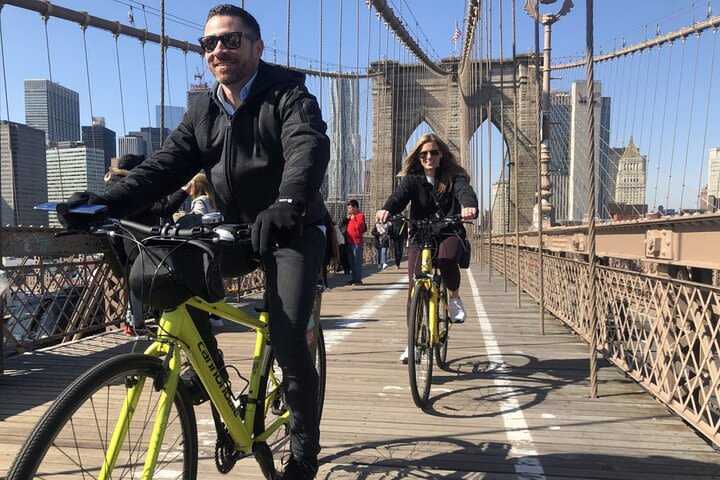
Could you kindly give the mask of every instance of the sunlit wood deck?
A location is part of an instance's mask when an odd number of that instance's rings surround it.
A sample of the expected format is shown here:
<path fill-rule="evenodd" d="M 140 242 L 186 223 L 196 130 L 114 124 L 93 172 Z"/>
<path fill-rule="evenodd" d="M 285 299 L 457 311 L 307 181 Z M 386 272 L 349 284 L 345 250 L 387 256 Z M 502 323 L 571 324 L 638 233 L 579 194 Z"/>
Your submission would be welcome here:
<path fill-rule="evenodd" d="M 404 311 L 406 295 L 405 273 L 393 268 L 378 272 L 369 266 L 364 286 L 343 286 L 344 276 L 330 278 L 335 287 L 324 295 L 323 321 L 328 349 L 328 387 L 322 425 L 321 479 L 539 479 L 720 479 L 720 454 L 616 369 L 601 362 L 599 399 L 588 399 L 587 347 L 557 321 L 548 318 L 545 336 L 539 335 L 538 308 L 525 296 L 522 309 L 516 309 L 513 284 L 505 294 L 502 277 L 496 274 L 488 284 L 488 273 L 475 265 L 464 274 L 462 291 L 469 317 L 465 324 L 453 328 L 448 356 L 452 361 L 450 373 L 436 368 L 430 406 L 424 413 L 413 405 L 408 387 L 407 368 L 397 361 L 406 339 Z M 24 438 L 52 399 L 83 370 L 105 358 L 133 348 L 127 337 L 114 333 L 9 359 L 0 381 L 0 476 L 4 475 Z M 243 459 L 227 477 L 216 472 L 213 459 L 214 431 L 207 406 L 199 408 L 201 456 L 199 478 L 262 478 L 253 459 Z M 247 354 L 249 335 L 227 325 L 221 329 L 218 337 L 228 363 L 240 363 Z"/>

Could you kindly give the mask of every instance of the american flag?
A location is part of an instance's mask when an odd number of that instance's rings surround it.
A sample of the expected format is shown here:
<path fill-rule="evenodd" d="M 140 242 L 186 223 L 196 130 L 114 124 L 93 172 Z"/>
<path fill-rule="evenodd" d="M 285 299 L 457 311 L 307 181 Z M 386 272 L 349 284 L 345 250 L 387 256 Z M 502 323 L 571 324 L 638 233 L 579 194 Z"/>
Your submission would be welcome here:
<path fill-rule="evenodd" d="M 455 25 L 455 29 L 452 37 L 452 41 L 453 45 L 456 45 L 461 35 L 461 33 L 456 20 Z"/>

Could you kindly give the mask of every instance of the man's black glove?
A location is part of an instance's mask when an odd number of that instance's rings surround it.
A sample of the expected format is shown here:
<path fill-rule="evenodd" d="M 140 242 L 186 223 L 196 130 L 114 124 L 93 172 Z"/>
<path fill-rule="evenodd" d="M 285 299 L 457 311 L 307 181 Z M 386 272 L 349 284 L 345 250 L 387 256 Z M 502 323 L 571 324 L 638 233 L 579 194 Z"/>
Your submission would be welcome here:
<path fill-rule="evenodd" d="M 274 244 L 281 246 L 285 245 L 292 239 L 302 234 L 302 225 L 301 221 L 302 209 L 290 203 L 283 202 L 273 204 L 267 209 L 259 213 L 253 226 L 251 238 L 253 250 L 263 255 L 267 253 Z"/>
<path fill-rule="evenodd" d="M 108 216 L 107 210 L 102 211 L 91 214 L 72 213 L 69 210 L 82 205 L 107 205 L 107 200 L 98 195 L 91 192 L 76 192 L 69 197 L 64 204 L 59 205 L 57 209 L 58 217 L 61 224 L 68 230 L 85 231 L 89 231 L 94 227 L 102 224 Z"/>

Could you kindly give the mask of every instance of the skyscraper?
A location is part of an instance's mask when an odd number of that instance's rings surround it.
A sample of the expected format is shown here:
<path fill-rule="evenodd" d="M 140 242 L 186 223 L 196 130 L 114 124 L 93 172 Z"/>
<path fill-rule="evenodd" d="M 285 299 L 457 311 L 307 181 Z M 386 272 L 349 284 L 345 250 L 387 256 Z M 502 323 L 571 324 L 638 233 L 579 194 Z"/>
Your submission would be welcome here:
<path fill-rule="evenodd" d="M 186 97 L 186 104 L 187 110 L 190 110 L 198 98 L 208 93 L 209 89 L 208 84 L 202 81 L 202 75 L 195 74 L 195 78 L 198 82 L 198 83 L 190 85 Z"/>
<path fill-rule="evenodd" d="M 359 128 L 359 83 L 358 79 L 342 78 L 335 78 L 330 80 L 330 92 L 328 134 L 330 141 L 330 160 L 327 171 L 327 181 L 326 200 L 344 202 L 348 196 L 357 194 L 362 192 L 362 185 Z"/>
<path fill-rule="evenodd" d="M 628 144 L 619 160 L 617 168 L 617 179 L 615 183 L 615 202 L 633 205 L 645 205 L 646 181 L 646 156 L 642 155 L 634 143 L 632 135 Z"/>
<path fill-rule="evenodd" d="M 137 136 L 128 136 L 118 137 L 118 156 L 122 156 L 127 154 L 140 155 L 147 155 L 147 144 L 144 138 Z"/>
<path fill-rule="evenodd" d="M 77 92 L 45 79 L 33 80 L 24 80 L 25 95 L 25 122 L 28 126 L 42 130 L 46 133 L 46 142 L 47 146 L 64 141 L 76 141 L 80 139 L 79 96 Z"/>
<path fill-rule="evenodd" d="M 573 82 L 570 94 L 571 115 L 570 126 L 568 189 L 568 221 L 582 221 L 588 212 L 588 184 L 589 180 L 587 155 L 589 150 L 587 135 L 588 131 L 588 119 L 587 92 L 585 84 L 580 82 Z M 613 199 L 610 195 L 610 186 L 607 181 L 610 122 L 610 110 L 611 102 L 609 97 L 602 97 L 600 82 L 595 82 L 594 91 L 594 112 L 595 126 L 594 130 L 595 174 L 596 185 L 595 192 L 596 216 L 602 218 L 608 218 L 607 204 Z"/>
<path fill-rule="evenodd" d="M 184 107 L 180 106 L 170 106 L 166 105 L 164 115 L 164 127 L 171 131 L 177 127 L 181 121 L 186 111 Z M 156 125 L 160 126 L 160 112 L 161 108 L 159 104 L 155 106 L 156 120 Z"/>
<path fill-rule="evenodd" d="M 2 208 L 0 212 L 0 220 L 2 225 L 10 225 L 14 226 L 23 225 L 48 225 L 47 212 L 34 210 L 34 206 L 47 201 L 47 184 L 45 150 L 45 132 L 19 123 L 0 121 L 0 189 L 2 200 Z"/>
<path fill-rule="evenodd" d="M 49 201 L 63 201 L 73 193 L 79 191 L 88 191 L 101 194 L 105 190 L 103 177 L 105 172 L 104 161 L 104 155 L 102 149 L 91 149 L 81 142 L 61 142 L 54 147 L 46 150 L 47 180 L 47 195 Z M 59 225 L 55 213 L 50 214 L 50 224 L 55 226 Z"/>
<path fill-rule="evenodd" d="M 492 216 L 492 234 L 500 234 L 509 231 L 510 220 L 508 207 L 509 197 L 509 192 L 510 184 L 508 180 L 500 181 L 500 180 L 492 184 L 492 190 L 491 194 L 492 202 L 491 208 Z"/>
<path fill-rule="evenodd" d="M 566 221 L 568 217 L 568 184 L 569 162 L 570 128 L 570 120 L 572 113 L 570 92 L 559 91 L 551 93 L 550 122 L 550 133 L 549 144 L 551 159 L 549 166 L 549 172 L 551 183 L 551 190 L 552 194 L 551 201 L 554 207 L 555 219 L 560 222 Z"/>
<path fill-rule="evenodd" d="M 82 140 L 88 147 L 96 149 L 100 148 L 104 151 L 105 167 L 106 171 L 110 166 L 110 159 L 116 156 L 116 136 L 115 132 L 105 127 L 105 121 L 104 117 L 93 117 L 91 126 L 82 126 Z"/>
<path fill-rule="evenodd" d="M 716 198 L 720 198 L 720 147 L 715 147 L 709 149 L 708 166 L 708 176 L 707 195 L 712 196 Z"/>
<path fill-rule="evenodd" d="M 156 127 L 143 127 L 138 131 L 132 131 L 128 133 L 126 137 L 122 138 L 136 137 L 142 139 L 145 144 L 145 149 L 142 153 L 148 158 L 156 151 L 160 148 L 161 144 L 160 139 L 160 128 Z M 125 146 L 134 149 L 138 147 L 138 143 L 132 142 L 134 143 L 124 143 Z M 170 131 L 167 127 L 164 130 L 163 140 L 169 136 Z M 132 151 L 126 151 L 121 148 L 120 154 L 129 153 L 133 153 Z"/>

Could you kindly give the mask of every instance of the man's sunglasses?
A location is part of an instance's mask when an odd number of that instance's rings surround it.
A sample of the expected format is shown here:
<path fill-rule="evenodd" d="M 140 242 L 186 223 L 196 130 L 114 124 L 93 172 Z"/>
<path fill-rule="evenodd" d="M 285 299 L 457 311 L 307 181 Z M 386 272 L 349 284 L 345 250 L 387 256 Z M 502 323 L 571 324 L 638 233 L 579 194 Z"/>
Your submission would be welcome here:
<path fill-rule="evenodd" d="M 419 158 L 424 159 L 431 155 L 431 156 L 435 157 L 439 155 L 439 153 L 440 153 L 438 149 L 433 149 L 429 151 L 422 151 L 418 153 Z"/>
<path fill-rule="evenodd" d="M 218 43 L 221 42 L 226 48 L 231 50 L 239 48 L 241 45 L 241 40 L 243 36 L 247 38 L 251 41 L 255 41 L 258 39 L 254 36 L 243 32 L 228 32 L 223 34 L 215 36 L 210 35 L 201 37 L 198 40 L 200 45 L 206 53 L 210 53 L 214 51 Z"/>

